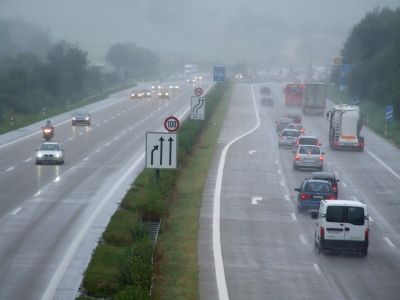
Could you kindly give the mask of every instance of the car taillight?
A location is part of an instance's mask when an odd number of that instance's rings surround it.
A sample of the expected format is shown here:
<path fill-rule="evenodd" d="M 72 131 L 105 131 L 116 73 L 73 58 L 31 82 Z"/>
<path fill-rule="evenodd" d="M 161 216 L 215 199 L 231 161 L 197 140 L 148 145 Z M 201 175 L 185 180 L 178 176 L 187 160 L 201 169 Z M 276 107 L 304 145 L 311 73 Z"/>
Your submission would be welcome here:
<path fill-rule="evenodd" d="M 324 160 L 324 156 L 322 155 L 321 154 L 319 158 L 322 162 Z"/>
<path fill-rule="evenodd" d="M 305 193 L 301 193 L 300 195 L 300 199 L 303 200 L 309 199 L 312 197 L 310 195 Z"/>
<path fill-rule="evenodd" d="M 298 160 L 296 161 L 300 160 L 300 157 L 297 153 L 295 156 L 295 160 Z"/>
<path fill-rule="evenodd" d="M 333 191 L 336 192 L 337 192 L 337 184 L 335 183 L 333 184 L 332 185 Z"/>
<path fill-rule="evenodd" d="M 336 195 L 334 194 L 332 194 L 328 196 L 327 199 L 330 200 L 336 200 Z"/>
<path fill-rule="evenodd" d="M 320 227 L 320 239 L 324 239 L 324 227 Z"/>
<path fill-rule="evenodd" d="M 369 228 L 365 229 L 365 241 L 368 242 L 369 238 L 369 229 L 367 229 Z"/>

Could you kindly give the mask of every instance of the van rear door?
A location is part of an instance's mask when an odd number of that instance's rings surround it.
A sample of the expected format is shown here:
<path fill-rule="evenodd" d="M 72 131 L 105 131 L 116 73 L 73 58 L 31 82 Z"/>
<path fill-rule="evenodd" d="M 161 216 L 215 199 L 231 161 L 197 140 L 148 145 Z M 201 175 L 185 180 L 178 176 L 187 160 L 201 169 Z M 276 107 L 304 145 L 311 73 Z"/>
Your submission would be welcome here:
<path fill-rule="evenodd" d="M 365 237 L 365 229 L 369 226 L 365 223 L 368 222 L 365 218 L 365 212 L 363 207 L 347 206 L 345 210 L 345 230 L 344 232 L 346 241 L 364 241 Z"/>
<path fill-rule="evenodd" d="M 345 214 L 345 207 L 343 206 L 328 206 L 326 212 L 325 220 L 326 220 L 325 236 L 325 240 L 339 240 L 344 241 L 345 235 L 345 226 L 344 222 Z"/>

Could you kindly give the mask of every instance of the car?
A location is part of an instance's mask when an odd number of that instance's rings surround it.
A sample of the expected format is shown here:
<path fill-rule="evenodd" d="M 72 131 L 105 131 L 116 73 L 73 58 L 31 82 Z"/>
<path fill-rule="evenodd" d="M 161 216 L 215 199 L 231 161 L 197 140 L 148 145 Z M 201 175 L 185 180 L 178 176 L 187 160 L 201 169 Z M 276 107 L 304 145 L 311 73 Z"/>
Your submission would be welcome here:
<path fill-rule="evenodd" d="M 161 90 L 162 89 L 161 85 L 157 84 L 153 85 L 152 85 L 151 89 L 154 91 Z"/>
<path fill-rule="evenodd" d="M 65 155 L 64 154 L 64 150 L 60 143 L 54 142 L 45 142 L 40 145 L 40 146 L 36 151 L 35 156 L 35 160 L 37 165 L 45 163 L 54 164 L 64 164 Z"/>
<path fill-rule="evenodd" d="M 146 89 L 142 89 L 144 90 L 141 90 L 141 94 L 143 98 L 151 98 L 152 95 L 150 90 Z"/>
<path fill-rule="evenodd" d="M 141 91 L 135 91 L 135 90 L 131 92 L 130 99 L 141 99 L 143 95 Z"/>
<path fill-rule="evenodd" d="M 272 97 L 263 97 L 262 99 L 261 97 L 260 103 L 263 105 L 273 106 L 274 105 L 274 101 Z"/>
<path fill-rule="evenodd" d="M 331 185 L 329 181 L 323 180 L 319 180 L 306 178 L 301 184 L 299 188 L 293 189 L 298 192 L 297 199 L 297 211 L 300 213 L 307 210 L 318 210 L 321 200 L 327 199 L 331 200 L 335 200 L 336 196 L 333 190 Z"/>
<path fill-rule="evenodd" d="M 271 92 L 270 88 L 266 86 L 264 86 L 260 88 L 260 93 L 265 95 L 269 95 Z"/>
<path fill-rule="evenodd" d="M 291 122 L 292 124 L 291 120 L 285 117 L 281 117 L 278 121 L 275 122 L 276 130 L 276 131 L 279 135 L 280 133 L 283 129 L 287 128 L 287 127 Z"/>
<path fill-rule="evenodd" d="M 288 113 L 287 112 L 286 117 L 292 120 L 292 122 L 290 123 L 301 124 L 302 122 L 302 116 L 300 114 L 296 113 Z"/>
<path fill-rule="evenodd" d="M 291 147 L 295 146 L 297 139 L 300 135 L 300 132 L 296 129 L 289 129 L 287 128 L 282 130 L 279 136 L 278 146 L 281 147 L 285 146 L 286 147 Z"/>
<path fill-rule="evenodd" d="M 158 98 L 169 98 L 169 94 L 168 90 L 159 90 L 158 94 Z"/>
<path fill-rule="evenodd" d="M 299 131 L 301 135 L 303 135 L 305 131 L 305 130 L 302 124 L 298 124 L 293 123 L 289 124 L 287 128 L 291 129 L 295 129 Z"/>
<path fill-rule="evenodd" d="M 293 150 L 294 155 L 293 162 L 293 168 L 296 170 L 300 168 L 310 168 L 317 169 L 321 171 L 323 170 L 324 157 L 325 153 L 321 151 L 320 146 L 308 145 L 301 145 L 296 148 L 298 149 Z"/>
<path fill-rule="evenodd" d="M 300 135 L 296 142 L 296 147 L 300 146 L 301 145 L 307 145 L 322 146 L 322 144 L 317 137 L 313 136 L 306 136 L 302 135 L 301 137 Z"/>
<path fill-rule="evenodd" d="M 91 115 L 88 111 L 78 110 L 80 111 L 75 111 L 72 115 L 72 121 L 71 119 L 72 126 L 81 125 L 90 126 L 91 124 Z"/>
<path fill-rule="evenodd" d="M 169 88 L 171 90 L 178 90 L 179 89 L 179 85 L 175 83 L 174 83 L 170 85 Z"/>
<path fill-rule="evenodd" d="M 320 254 L 326 250 L 343 251 L 356 251 L 362 256 L 367 256 L 369 243 L 369 218 L 367 205 L 359 201 L 353 200 L 321 200 L 318 211 L 313 211 L 310 216 L 316 220 L 314 232 L 315 240 L 315 247 Z"/>
<path fill-rule="evenodd" d="M 335 175 L 333 172 L 312 172 L 310 176 L 309 175 L 309 179 L 316 179 L 325 180 L 329 182 L 330 182 L 334 192 L 335 192 L 336 197 L 338 197 L 338 193 L 339 191 L 338 186 L 338 182 L 340 182 L 340 181 Z"/>

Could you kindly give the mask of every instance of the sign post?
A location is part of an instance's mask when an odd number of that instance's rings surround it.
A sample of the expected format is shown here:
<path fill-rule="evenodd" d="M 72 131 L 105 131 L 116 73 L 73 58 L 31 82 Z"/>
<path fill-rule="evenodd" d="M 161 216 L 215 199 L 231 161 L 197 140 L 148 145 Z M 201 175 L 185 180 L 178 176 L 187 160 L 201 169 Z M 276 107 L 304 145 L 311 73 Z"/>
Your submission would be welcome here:
<path fill-rule="evenodd" d="M 385 120 L 386 122 L 384 134 L 386 138 L 387 135 L 389 130 L 389 126 L 390 124 L 393 120 L 393 105 L 387 105 L 385 108 Z"/>
<path fill-rule="evenodd" d="M 192 96 L 191 99 L 191 119 L 194 120 L 204 120 L 205 118 L 205 97 L 200 97 Z"/>
<path fill-rule="evenodd" d="M 164 122 L 164 128 L 169 132 L 173 132 L 178 130 L 180 124 L 178 119 L 176 117 L 172 116 L 169 116 L 171 117 L 167 117 Z"/>
<path fill-rule="evenodd" d="M 214 66 L 214 81 L 219 82 L 224 82 L 225 80 L 225 67 L 219 66 Z"/>
<path fill-rule="evenodd" d="M 202 96 L 203 92 L 203 89 L 199 87 L 197 87 L 194 91 L 195 95 L 199 97 Z"/>
<path fill-rule="evenodd" d="M 352 65 L 350 64 L 340 64 L 339 69 L 339 89 L 342 90 L 346 90 L 348 86 L 348 76 L 352 68 Z"/>

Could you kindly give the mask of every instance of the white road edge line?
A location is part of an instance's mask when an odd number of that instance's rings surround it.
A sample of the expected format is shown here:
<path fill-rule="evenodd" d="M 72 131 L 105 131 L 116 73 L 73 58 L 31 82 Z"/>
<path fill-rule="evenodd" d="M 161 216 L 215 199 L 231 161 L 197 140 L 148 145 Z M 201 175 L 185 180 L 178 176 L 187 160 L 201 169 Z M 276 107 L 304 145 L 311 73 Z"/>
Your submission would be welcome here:
<path fill-rule="evenodd" d="M 22 207 L 20 207 L 16 208 L 13 212 L 12 210 L 11 215 L 15 215 L 20 211 L 22 210 Z"/>
<path fill-rule="evenodd" d="M 313 263 L 313 266 L 315 270 L 318 275 L 322 275 L 322 273 L 320 268 L 318 264 L 317 263 Z"/>
<path fill-rule="evenodd" d="M 347 182 L 344 182 L 342 183 L 343 187 L 347 188 L 349 186 L 345 183 Z"/>
<path fill-rule="evenodd" d="M 15 167 L 13 166 L 8 168 L 4 171 L 8 172 L 12 171 Z"/>
<path fill-rule="evenodd" d="M 77 251 L 83 239 L 87 233 L 91 226 L 94 221 L 112 196 L 127 177 L 130 176 L 134 169 L 143 161 L 145 157 L 145 153 L 142 153 L 132 166 L 123 174 L 113 187 L 106 195 L 96 207 L 92 214 L 89 217 L 70 245 L 62 261 L 58 266 L 49 283 L 41 299 L 44 300 L 49 300 L 53 299 L 55 293 L 66 271 Z"/>
<path fill-rule="evenodd" d="M 225 162 L 228 150 L 233 144 L 242 138 L 250 134 L 256 130 L 260 127 L 260 121 L 258 109 L 256 103 L 254 90 L 253 85 L 251 87 L 253 106 L 255 110 L 256 120 L 256 125 L 252 129 L 245 133 L 235 138 L 225 145 L 225 146 L 220 157 L 217 174 L 213 200 L 213 225 L 212 229 L 213 239 L 213 247 L 214 261 L 217 284 L 218 291 L 218 295 L 220 300 L 227 300 L 229 299 L 225 276 L 224 268 L 221 245 L 220 226 L 220 212 L 222 181 L 224 169 Z"/>
<path fill-rule="evenodd" d="M 393 243 L 388 237 L 384 237 L 383 239 L 387 242 L 388 245 L 394 248 L 396 248 L 396 247 Z"/>
<path fill-rule="evenodd" d="M 372 152 L 369 150 L 364 148 L 365 151 L 377 161 L 393 175 L 399 180 L 400 180 L 400 175 L 391 168 L 376 155 Z"/>
<path fill-rule="evenodd" d="M 23 162 L 28 162 L 32 160 L 34 158 L 31 157 L 27 159 Z"/>
<path fill-rule="evenodd" d="M 300 236 L 299 234 L 301 242 L 305 245 L 307 245 L 307 242 L 304 235 L 300 234 Z"/>

